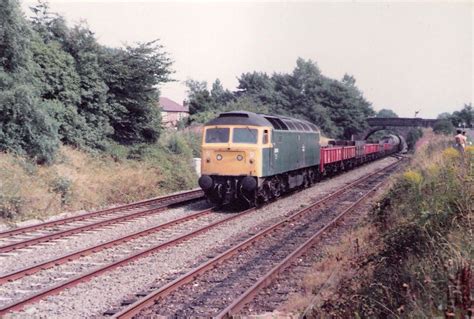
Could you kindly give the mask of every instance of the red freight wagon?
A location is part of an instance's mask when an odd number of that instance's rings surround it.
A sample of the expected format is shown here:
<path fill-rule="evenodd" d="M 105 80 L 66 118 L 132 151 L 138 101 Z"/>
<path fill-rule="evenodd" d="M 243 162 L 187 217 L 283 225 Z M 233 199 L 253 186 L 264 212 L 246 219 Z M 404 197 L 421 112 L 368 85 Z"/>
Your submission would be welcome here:
<path fill-rule="evenodd" d="M 355 158 L 356 154 L 356 146 L 350 146 L 348 147 L 322 147 L 320 152 L 320 171 L 323 171 L 325 165 L 344 160 Z"/>
<path fill-rule="evenodd" d="M 378 152 L 379 150 L 379 144 L 366 144 L 364 147 L 364 151 L 365 155 L 373 154 Z"/>
<path fill-rule="evenodd" d="M 393 145 L 389 143 L 384 143 L 384 151 L 391 151 L 393 147 Z"/>
<path fill-rule="evenodd" d="M 345 160 L 353 158 L 356 156 L 356 148 L 355 146 L 351 146 L 349 147 L 343 147 L 343 158 L 341 159 Z"/>

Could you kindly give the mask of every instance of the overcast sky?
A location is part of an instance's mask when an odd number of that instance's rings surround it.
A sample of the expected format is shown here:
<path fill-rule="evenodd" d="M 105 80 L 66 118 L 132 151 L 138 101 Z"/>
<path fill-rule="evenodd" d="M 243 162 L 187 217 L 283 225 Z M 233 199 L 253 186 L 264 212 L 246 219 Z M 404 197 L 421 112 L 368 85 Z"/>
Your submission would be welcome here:
<path fill-rule="evenodd" d="M 340 3 L 306 2 L 199 2 L 119 1 L 113 0 L 91 1 L 49 0 L 51 9 L 65 16 L 70 25 L 85 19 L 100 43 L 110 46 L 120 46 L 159 38 L 174 61 L 174 78 L 178 81 L 161 86 L 162 95 L 180 102 L 186 97 L 186 88 L 182 82 L 188 79 L 205 80 L 210 84 L 218 77 L 227 89 L 234 90 L 237 84 L 237 77 L 244 72 L 258 71 L 270 73 L 292 71 L 298 57 L 314 60 L 325 75 L 339 79 L 346 73 L 353 75 L 366 98 L 373 103 L 375 109 L 390 108 L 401 116 L 413 117 L 415 110 L 420 110 L 419 117 L 435 117 L 441 112 L 458 110 L 473 99 L 473 28 L 474 2 L 443 3 L 355 2 Z M 22 0 L 25 11 L 34 1 Z"/>

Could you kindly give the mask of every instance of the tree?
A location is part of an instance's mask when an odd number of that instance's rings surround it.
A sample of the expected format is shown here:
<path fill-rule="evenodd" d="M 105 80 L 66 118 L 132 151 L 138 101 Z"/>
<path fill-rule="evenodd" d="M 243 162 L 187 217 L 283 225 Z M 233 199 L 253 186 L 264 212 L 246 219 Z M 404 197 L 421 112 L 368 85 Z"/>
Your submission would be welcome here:
<path fill-rule="evenodd" d="M 31 47 L 35 64 L 35 68 L 33 74 L 38 83 L 41 98 L 46 101 L 49 101 L 51 115 L 55 118 L 59 125 L 58 129 L 59 137 L 63 143 L 80 147 L 86 144 L 84 138 L 88 133 L 88 127 L 84 116 L 79 114 L 77 110 L 77 106 L 81 101 L 80 78 L 75 69 L 75 62 L 71 55 L 61 49 L 61 45 L 55 41 L 51 41 L 45 44 L 36 34 L 33 38 Z"/>
<path fill-rule="evenodd" d="M 448 112 L 442 112 L 444 113 L 440 113 L 437 117 L 437 119 L 449 119 L 451 118 L 451 114 Z"/>
<path fill-rule="evenodd" d="M 423 131 L 419 128 L 414 128 L 410 130 L 407 135 L 406 142 L 409 150 L 413 150 L 415 147 L 416 143 L 423 135 Z"/>
<path fill-rule="evenodd" d="M 375 117 L 380 118 L 398 118 L 398 116 L 394 111 L 390 109 L 385 109 L 385 108 L 380 110 L 376 113 Z"/>
<path fill-rule="evenodd" d="M 191 115 L 203 112 L 211 111 L 219 109 L 216 102 L 207 88 L 207 82 L 203 81 L 199 81 L 188 79 L 185 83 L 188 89 L 187 91 L 188 99 L 187 103 L 189 107 L 190 116 Z"/>
<path fill-rule="evenodd" d="M 31 52 L 29 46 L 29 40 L 31 35 L 31 31 L 20 10 L 18 0 L 4 0 L 0 2 L 0 65 L 5 72 L 17 72 L 21 69 L 25 69 L 31 58 Z"/>
<path fill-rule="evenodd" d="M 452 134 L 455 130 L 454 126 L 451 121 L 452 120 L 447 119 L 443 119 L 436 122 L 433 127 L 433 131 L 438 134 L 443 134 L 448 135 Z"/>
<path fill-rule="evenodd" d="M 154 142 L 158 139 L 161 128 L 161 114 L 158 107 L 159 92 L 157 88 L 158 84 L 170 81 L 171 61 L 161 45 L 156 41 L 141 43 L 134 46 L 128 46 L 124 49 L 105 50 L 102 56 L 101 63 L 103 65 L 105 82 L 109 89 L 107 93 L 107 103 L 112 107 L 113 115 L 109 118 L 114 130 L 113 138 L 117 141 L 126 144 L 145 142 Z"/>
<path fill-rule="evenodd" d="M 474 111 L 470 102 L 469 104 L 465 104 L 463 108 L 459 113 L 455 112 L 461 120 L 459 124 L 463 125 L 466 127 L 473 127 L 474 121 Z"/>
<path fill-rule="evenodd" d="M 223 88 L 221 81 L 217 78 L 213 84 L 212 83 L 212 88 L 210 92 L 211 96 L 218 105 L 223 106 L 226 104 L 235 100 L 234 95 L 228 90 Z"/>
<path fill-rule="evenodd" d="M 51 117 L 49 112 L 51 107 L 48 103 L 41 101 L 38 83 L 31 75 L 35 70 L 35 66 L 32 60 L 31 42 L 32 32 L 20 11 L 18 2 L 13 0 L 0 1 L 0 132 L 0 149 L 4 151 L 11 151 L 21 154 L 26 154 L 40 163 L 52 162 L 58 146 L 59 139 L 57 135 L 57 122 Z"/>
<path fill-rule="evenodd" d="M 268 110 L 270 114 L 286 115 L 308 120 L 318 125 L 325 134 L 334 137 L 349 138 L 355 133 L 363 129 L 366 125 L 366 118 L 374 113 L 369 102 L 364 97 L 358 88 L 354 77 L 346 74 L 341 81 L 330 79 L 323 75 L 314 61 L 297 58 L 296 66 L 291 74 L 274 74 L 270 76 L 265 73 L 255 72 L 243 73 L 238 79 L 238 90 L 233 93 L 235 101 L 229 98 L 218 100 L 222 95 L 223 89 L 218 81 L 214 82 L 213 89 L 209 92 L 205 83 L 195 82 L 188 82 L 188 92 L 190 109 L 192 114 L 203 112 L 214 112 L 228 109 L 228 106 L 237 107 L 245 107 L 250 111 Z M 198 117 L 191 116 L 192 121 Z"/>
<path fill-rule="evenodd" d="M 46 102 L 41 102 L 32 88 L 27 85 L 13 85 L 6 89 L 4 85 L 0 85 L 2 89 L 0 93 L 0 112 L 2 115 L 0 122 L 0 149 L 30 156 L 39 163 L 51 163 L 59 145 L 59 139 L 57 135 L 57 122 L 52 119 L 48 113 L 48 106 Z"/>
<path fill-rule="evenodd" d="M 80 101 L 77 106 L 77 111 L 85 120 L 87 127 L 87 133 L 84 137 L 85 144 L 90 147 L 103 150 L 107 148 L 109 144 L 108 138 L 113 135 L 114 130 L 110 123 L 110 118 L 113 113 L 111 106 L 107 102 L 107 96 L 108 88 L 102 76 L 102 69 L 99 63 L 99 56 L 101 52 L 101 47 L 97 42 L 94 35 L 85 24 L 81 24 L 74 27 L 67 32 L 66 39 L 62 40 L 64 50 L 70 54 L 75 60 L 76 70 L 80 78 Z"/>
<path fill-rule="evenodd" d="M 442 113 L 438 115 L 438 119 L 449 119 L 455 127 L 473 127 L 474 123 L 474 111 L 471 103 L 467 104 L 464 104 L 463 108 L 459 111 L 456 111 L 451 114 L 446 112 Z"/>

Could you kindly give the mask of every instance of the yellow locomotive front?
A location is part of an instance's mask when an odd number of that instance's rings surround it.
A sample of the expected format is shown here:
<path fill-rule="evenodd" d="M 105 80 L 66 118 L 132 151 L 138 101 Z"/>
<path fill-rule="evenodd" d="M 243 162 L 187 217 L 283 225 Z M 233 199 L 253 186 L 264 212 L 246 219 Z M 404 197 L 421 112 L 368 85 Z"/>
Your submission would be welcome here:
<path fill-rule="evenodd" d="M 211 175 L 221 175 L 240 176 L 244 175 L 257 176 L 261 169 L 259 151 L 258 138 L 260 134 L 258 127 L 242 126 L 215 126 L 211 127 L 206 127 L 204 131 L 202 145 L 202 159 L 201 170 L 202 174 Z"/>
<path fill-rule="evenodd" d="M 201 176 L 198 183 L 211 201 L 217 204 L 221 204 L 225 202 L 232 202 L 239 199 L 250 204 L 254 200 L 259 178 L 262 174 L 262 147 L 268 147 L 269 141 L 270 127 L 261 126 L 251 121 L 236 121 L 232 118 L 208 123 L 204 128 L 202 141 L 201 168 Z"/>

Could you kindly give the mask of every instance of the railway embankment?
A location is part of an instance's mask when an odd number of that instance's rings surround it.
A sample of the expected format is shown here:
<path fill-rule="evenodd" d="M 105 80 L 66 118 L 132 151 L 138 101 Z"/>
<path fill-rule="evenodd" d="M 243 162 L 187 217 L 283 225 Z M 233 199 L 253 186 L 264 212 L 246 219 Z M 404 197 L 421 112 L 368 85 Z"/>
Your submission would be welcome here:
<path fill-rule="evenodd" d="M 450 147 L 449 139 L 436 137 L 416 151 L 406 170 L 395 178 L 390 188 L 380 199 L 360 226 L 326 251 L 326 256 L 307 273 L 302 291 L 292 296 L 280 309 L 286 313 L 303 309 L 309 303 L 303 315 L 307 318 L 333 317 L 342 318 L 356 317 L 399 318 L 443 317 L 452 318 L 472 315 L 474 287 L 473 267 L 474 249 L 474 147 L 468 147 L 464 157 L 456 150 Z"/>
<path fill-rule="evenodd" d="M 14 223 L 24 220 L 34 223 L 62 213 L 97 209 L 101 207 L 137 201 L 196 187 L 197 177 L 192 165 L 192 158 L 197 156 L 199 139 L 196 135 L 179 132 L 166 132 L 157 143 L 129 146 L 116 145 L 104 153 L 97 153 L 80 150 L 66 146 L 61 147 L 56 161 L 48 165 L 39 165 L 25 157 L 8 153 L 0 153 L 0 231 L 3 224 Z"/>

